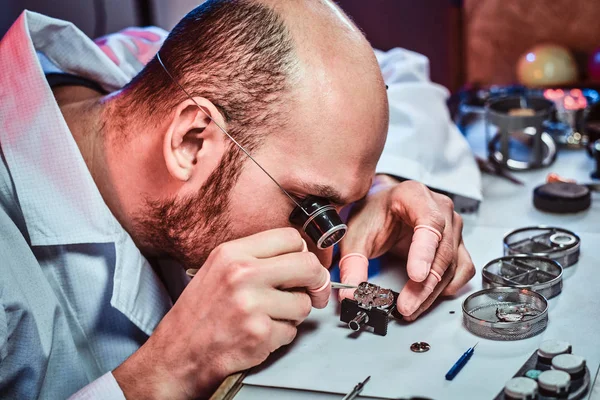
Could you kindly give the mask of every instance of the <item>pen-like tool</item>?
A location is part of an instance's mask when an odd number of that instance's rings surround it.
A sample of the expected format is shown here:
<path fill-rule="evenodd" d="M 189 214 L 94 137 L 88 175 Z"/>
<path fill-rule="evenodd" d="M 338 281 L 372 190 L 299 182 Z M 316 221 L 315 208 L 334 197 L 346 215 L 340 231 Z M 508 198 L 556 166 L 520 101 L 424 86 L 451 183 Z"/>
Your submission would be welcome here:
<path fill-rule="evenodd" d="M 356 289 L 357 287 L 356 285 L 352 285 L 335 282 L 331 282 L 331 285 L 332 289 Z"/>
<path fill-rule="evenodd" d="M 473 354 L 474 350 L 478 343 L 478 341 L 474 346 L 468 349 L 451 368 L 445 376 L 446 380 L 452 380 L 460 371 L 469 360 Z"/>
<path fill-rule="evenodd" d="M 342 400 L 350 400 L 354 399 L 361 393 L 363 389 L 365 384 L 370 380 L 370 376 L 368 376 L 364 381 L 357 384 L 352 391 L 345 396 Z"/>

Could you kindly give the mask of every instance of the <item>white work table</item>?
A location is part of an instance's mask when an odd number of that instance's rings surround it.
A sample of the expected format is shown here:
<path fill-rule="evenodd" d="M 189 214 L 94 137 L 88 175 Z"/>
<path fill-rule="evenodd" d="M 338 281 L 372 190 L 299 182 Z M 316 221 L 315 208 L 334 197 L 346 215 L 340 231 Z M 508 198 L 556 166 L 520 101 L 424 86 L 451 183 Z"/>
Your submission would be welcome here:
<path fill-rule="evenodd" d="M 483 175 L 484 201 L 476 214 L 464 215 L 464 240 L 477 270 L 476 276 L 453 298 L 437 302 L 431 310 L 413 323 L 390 322 L 387 336 L 383 337 L 366 331 L 356 334 L 340 323 L 336 299 L 325 310 L 315 310 L 300 328 L 298 336 L 292 345 L 275 353 L 263 366 L 249 374 L 235 399 L 249 400 L 270 398 L 285 399 L 339 399 L 370 374 L 372 380 L 366 385 L 361 398 L 407 398 L 419 396 L 438 400 L 455 399 L 492 399 L 545 339 L 566 340 L 573 345 L 573 353 L 585 357 L 593 379 L 600 363 L 600 195 L 594 194 L 590 210 L 574 215 L 560 216 L 538 212 L 532 205 L 532 189 L 544 181 L 549 172 L 587 182 L 595 163 L 582 151 L 562 150 L 554 164 L 548 169 L 514 174 L 526 184 L 521 187 L 501 178 Z M 462 321 L 462 302 L 470 294 L 482 288 L 481 269 L 486 263 L 502 255 L 502 238 L 509 230 L 536 225 L 550 225 L 574 231 L 581 239 L 581 257 L 577 264 L 565 270 L 563 292 L 549 301 L 549 321 L 546 331 L 532 338 L 516 341 L 492 341 L 475 336 L 464 327 Z M 388 261 L 382 273 L 370 280 L 398 291 L 407 279 L 400 264 Z M 446 381 L 444 375 L 462 353 L 479 341 L 471 360 L 453 381 Z M 470 142 L 475 149 L 482 149 L 483 131 L 480 126 L 471 130 Z M 426 354 L 410 352 L 410 343 L 424 341 L 432 346 Z"/>

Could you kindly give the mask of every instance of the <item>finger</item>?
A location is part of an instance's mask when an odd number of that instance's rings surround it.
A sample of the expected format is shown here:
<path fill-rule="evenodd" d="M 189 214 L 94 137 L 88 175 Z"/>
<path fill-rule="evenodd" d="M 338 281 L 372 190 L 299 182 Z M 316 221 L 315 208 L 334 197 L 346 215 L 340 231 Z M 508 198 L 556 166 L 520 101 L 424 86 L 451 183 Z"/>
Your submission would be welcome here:
<path fill-rule="evenodd" d="M 305 320 L 308 316 L 312 308 L 312 304 L 310 296 L 306 293 L 301 291 L 283 291 L 274 289 L 265 293 L 261 301 L 266 312 L 272 319 L 293 321 L 298 324 Z"/>
<path fill-rule="evenodd" d="M 444 289 L 453 278 L 456 266 L 453 262 L 445 273 L 444 277 L 442 279 L 436 286 L 430 295 L 422 303 L 417 309 L 414 313 L 409 316 L 404 318 L 407 321 L 413 321 L 417 318 L 431 306 L 440 295 Z"/>
<path fill-rule="evenodd" d="M 398 312 L 404 316 L 409 316 L 416 312 L 417 310 L 433 292 L 439 282 L 437 277 L 433 274 L 430 274 L 424 281 L 420 282 L 409 280 L 400 293 L 398 298 L 397 305 Z"/>
<path fill-rule="evenodd" d="M 444 238 L 449 227 L 447 221 L 451 221 L 452 210 L 450 198 L 435 194 L 421 184 L 413 183 L 409 186 L 405 186 L 407 190 L 393 190 L 393 210 L 398 217 L 412 227 L 423 227 L 423 229 L 415 229 L 407 260 L 407 271 L 410 278 L 415 281 L 422 282 L 428 276 L 437 254 L 437 250 L 443 243 L 447 244 L 450 238 Z M 442 233 L 441 240 L 436 233 Z"/>
<path fill-rule="evenodd" d="M 443 225 L 442 236 L 437 247 L 433 261 L 431 265 L 431 270 L 435 271 L 442 277 L 449 266 L 455 261 L 456 249 L 458 248 L 459 240 L 462 230 L 462 220 L 458 214 L 454 212 L 454 207 L 452 202 L 448 197 L 434 193 L 435 198 L 441 212 L 440 216 L 432 218 L 430 222 L 433 225 L 425 225 L 435 229 L 435 224 L 440 224 L 441 218 L 444 220 Z M 417 265 L 413 265 L 407 264 L 409 275 L 412 280 L 411 273 L 423 277 L 416 272 Z M 415 271 L 410 269 L 415 268 Z"/>
<path fill-rule="evenodd" d="M 228 242 L 228 244 L 233 250 L 239 254 L 247 254 L 259 258 L 268 258 L 294 252 L 299 252 L 303 250 L 305 243 L 300 234 L 296 229 L 287 227 L 288 228 L 281 228 L 260 232 L 253 235 Z"/>
<path fill-rule="evenodd" d="M 368 267 L 369 263 L 367 258 L 363 255 L 359 253 L 350 253 L 341 258 L 339 265 L 340 271 L 340 279 L 342 283 L 358 286 L 359 284 L 368 280 Z M 354 294 L 355 289 L 343 289 L 339 291 L 338 296 L 340 301 L 345 298 L 349 298 L 352 299 Z"/>
<path fill-rule="evenodd" d="M 409 281 L 399 296 L 399 302 L 398 309 L 405 317 L 410 316 L 413 320 L 431 305 L 453 278 L 456 267 L 457 254 L 462 234 L 462 218 L 452 210 L 451 202 L 446 204 L 447 208 L 446 213 L 451 216 L 451 223 L 446 223 L 446 227 L 429 274 L 421 285 L 413 284 L 414 280 Z M 442 198 L 441 202 L 447 201 Z M 446 271 L 450 268 L 450 272 Z"/>
<path fill-rule="evenodd" d="M 458 291 L 475 276 L 475 268 L 470 255 L 467 250 L 462 239 L 457 252 L 457 264 L 456 271 L 453 278 L 442 292 L 442 295 L 447 296 L 455 295 Z"/>
<path fill-rule="evenodd" d="M 301 252 L 281 255 L 260 261 L 260 268 L 263 275 L 265 283 L 270 286 L 281 289 L 305 288 L 312 301 L 314 307 L 318 308 L 322 308 L 327 305 L 331 291 L 330 278 L 329 271 L 321 265 L 315 254 L 310 252 Z"/>
<path fill-rule="evenodd" d="M 272 352 L 283 346 L 290 344 L 293 341 L 297 334 L 297 328 L 292 322 L 284 321 L 272 320 L 271 327 L 271 333 L 269 339 L 269 348 L 271 352 Z"/>
<path fill-rule="evenodd" d="M 425 280 L 429 274 L 435 257 L 438 246 L 442 237 L 441 233 L 432 230 L 435 228 L 427 229 L 428 225 L 418 225 L 415 229 L 408 254 L 407 263 L 407 271 L 410 279 L 417 282 L 421 282 Z"/>

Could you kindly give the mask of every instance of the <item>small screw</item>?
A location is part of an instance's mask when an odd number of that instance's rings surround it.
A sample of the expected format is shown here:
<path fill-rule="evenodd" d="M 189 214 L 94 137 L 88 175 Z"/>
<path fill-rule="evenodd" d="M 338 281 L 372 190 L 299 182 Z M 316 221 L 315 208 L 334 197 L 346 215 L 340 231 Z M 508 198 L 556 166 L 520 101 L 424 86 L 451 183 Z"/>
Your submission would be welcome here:
<path fill-rule="evenodd" d="M 429 351 L 431 346 L 428 343 L 424 342 L 414 342 L 410 347 L 411 351 L 419 353 L 425 352 Z"/>
<path fill-rule="evenodd" d="M 455 314 L 455 311 L 449 311 L 449 314 Z"/>

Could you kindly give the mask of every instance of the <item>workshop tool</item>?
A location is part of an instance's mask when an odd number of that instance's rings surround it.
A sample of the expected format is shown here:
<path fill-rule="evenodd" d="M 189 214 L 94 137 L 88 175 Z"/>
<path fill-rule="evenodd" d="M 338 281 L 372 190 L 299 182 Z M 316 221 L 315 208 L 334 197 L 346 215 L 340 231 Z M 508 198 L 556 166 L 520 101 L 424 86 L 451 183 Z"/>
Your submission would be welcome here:
<path fill-rule="evenodd" d="M 548 299 L 556 296 L 561 293 L 563 282 L 562 277 L 563 273 L 563 269 L 559 263 L 546 257 L 542 257 L 523 255 L 517 255 L 513 256 L 501 257 L 491 261 L 483 267 L 482 272 L 483 287 L 485 288 L 505 286 L 514 288 L 531 290 L 541 294 Z"/>
<path fill-rule="evenodd" d="M 402 315 L 396 310 L 396 303 L 399 293 L 393 291 L 368 282 L 362 282 L 358 286 L 354 293 L 354 300 L 346 298 L 342 300 L 340 318 L 341 321 L 347 323 L 349 328 L 357 332 L 365 325 L 372 327 L 375 334 L 386 336 L 390 317 L 398 319 L 402 319 Z"/>
<path fill-rule="evenodd" d="M 356 289 L 358 286 L 355 285 L 345 284 L 337 282 L 331 282 L 331 288 L 334 289 Z M 191 268 L 186 270 L 186 274 L 191 277 L 195 276 L 199 269 L 195 269 Z"/>
<path fill-rule="evenodd" d="M 480 343 L 478 341 L 474 346 L 468 349 L 450 369 L 445 376 L 446 380 L 453 380 L 460 371 L 467 363 L 473 355 L 475 347 Z"/>
<path fill-rule="evenodd" d="M 359 287 L 355 285 L 346 284 L 335 282 L 331 282 L 331 288 L 334 289 L 355 289 Z"/>
<path fill-rule="evenodd" d="M 557 340 L 548 340 L 541 343 L 540 347 L 535 351 L 516 373 L 512 379 L 508 381 L 505 387 L 493 400 L 518 400 L 553 399 L 557 398 L 557 394 L 551 391 L 564 391 L 565 381 L 569 383 L 567 392 L 561 398 L 572 400 L 586 399 L 592 385 L 592 377 L 590 371 L 582 357 L 571 355 L 571 347 L 569 343 Z M 548 375 L 548 371 L 561 372 L 556 378 Z M 539 391 L 540 397 L 535 397 L 534 392 Z M 568 368 L 568 372 L 559 368 Z M 575 363 L 569 362 L 574 359 Z"/>
<path fill-rule="evenodd" d="M 488 160 L 484 159 L 480 157 L 476 156 L 476 161 L 480 171 L 484 173 L 496 176 L 509 180 L 509 181 L 518 185 L 525 185 L 522 181 L 516 178 L 505 169 L 501 166 Z"/>
<path fill-rule="evenodd" d="M 488 149 L 488 156 L 491 161 L 505 168 L 518 171 L 546 167 L 553 163 L 557 154 L 557 146 L 552 136 L 545 131 L 543 126 L 545 121 L 549 120 L 555 108 L 554 103 L 541 96 L 527 96 L 521 95 L 490 100 L 485 107 L 486 134 Z M 519 149 L 523 150 L 520 155 L 516 153 Z M 522 104 L 526 104 L 528 108 L 522 108 Z"/>
<path fill-rule="evenodd" d="M 519 340 L 534 336 L 545 330 L 548 320 L 548 303 L 545 297 L 538 293 L 530 290 L 506 287 L 497 287 L 478 291 L 468 296 L 462 304 L 463 322 L 466 328 L 475 335 L 492 340 Z"/>
<path fill-rule="evenodd" d="M 359 383 L 355 386 L 351 392 L 350 392 L 345 396 L 344 396 L 342 400 L 351 400 L 356 398 L 362 391 L 367 382 L 371 379 L 369 375 L 364 381 Z"/>
<path fill-rule="evenodd" d="M 507 234 L 503 239 L 505 256 L 523 254 L 534 256 L 546 257 L 556 261 L 564 268 L 574 265 L 579 259 L 581 241 L 579 237 L 574 233 L 565 229 L 555 227 L 539 226 L 527 227 L 515 230 Z"/>

